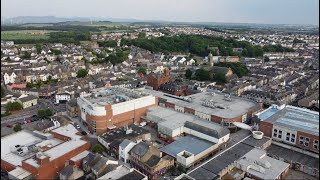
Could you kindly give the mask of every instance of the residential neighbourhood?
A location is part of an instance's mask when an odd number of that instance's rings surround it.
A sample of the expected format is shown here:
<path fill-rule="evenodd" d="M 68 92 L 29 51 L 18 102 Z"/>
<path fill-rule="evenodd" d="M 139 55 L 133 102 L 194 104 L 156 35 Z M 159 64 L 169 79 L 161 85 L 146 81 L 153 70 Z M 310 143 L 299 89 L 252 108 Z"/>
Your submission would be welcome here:
<path fill-rule="evenodd" d="M 279 27 L 251 26 L 179 24 L 169 23 L 120 23 L 108 22 L 110 30 L 100 30 L 104 26 L 93 25 L 92 18 L 88 25 L 75 25 L 68 21 L 43 27 L 60 30 L 50 30 L 47 39 L 11 39 L 1 40 L 1 179 L 25 180 L 30 179 L 63 179 L 94 180 L 98 179 L 173 180 L 232 179 L 236 180 L 265 179 L 319 179 L 319 34 L 303 29 L 295 31 L 289 26 L 279 31 Z M 5 26 L 4 32 L 21 28 L 18 23 Z M 27 27 L 39 28 L 29 23 Z M 84 28 L 79 31 L 71 28 Z M 20 43 L 33 41 L 37 43 Z M 94 23 L 107 23 L 98 21 Z"/>

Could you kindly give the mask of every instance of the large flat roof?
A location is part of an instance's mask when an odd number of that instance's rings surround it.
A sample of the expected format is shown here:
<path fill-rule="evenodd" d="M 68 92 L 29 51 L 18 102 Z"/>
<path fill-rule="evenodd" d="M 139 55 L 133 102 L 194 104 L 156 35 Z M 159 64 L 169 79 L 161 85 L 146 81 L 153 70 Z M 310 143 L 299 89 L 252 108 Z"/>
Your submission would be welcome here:
<path fill-rule="evenodd" d="M 286 105 L 284 106 L 272 106 L 258 115 L 258 119 L 259 118 L 263 121 L 268 122 L 275 125 L 285 127 L 289 129 L 296 130 L 307 133 L 319 136 L 319 112 L 313 111 L 307 109 Z"/>
<path fill-rule="evenodd" d="M 161 148 L 160 151 L 161 151 L 171 156 L 176 158 L 178 153 L 182 152 L 183 151 L 187 151 L 195 155 L 195 156 L 209 148 L 215 144 L 215 143 L 198 138 L 194 136 L 189 135 L 187 136 L 181 137 L 177 139 L 173 142 Z"/>
<path fill-rule="evenodd" d="M 54 132 L 58 134 L 60 134 L 64 136 L 69 137 L 72 139 L 80 139 L 82 136 L 75 134 L 79 132 L 72 124 L 68 124 L 68 125 L 63 126 L 52 130 L 52 132 Z"/>
<path fill-rule="evenodd" d="M 158 106 L 154 106 L 154 107 L 149 108 L 146 114 L 146 119 L 157 123 L 162 126 L 172 130 L 182 127 L 187 127 L 194 130 L 201 132 L 214 137 L 219 138 L 224 136 L 230 133 L 230 131 L 226 128 L 225 128 L 218 124 L 213 122 L 201 119 L 195 115 L 178 112 L 171 109 Z"/>
<path fill-rule="evenodd" d="M 51 161 L 60 157 L 67 153 L 72 151 L 77 148 L 89 142 L 82 140 L 72 140 L 63 143 L 48 150 L 42 153 L 48 156 L 50 160 Z"/>
<path fill-rule="evenodd" d="M 24 130 L 23 130 L 16 133 L 1 138 L 1 160 L 3 160 L 15 166 L 21 165 L 22 164 L 21 162 L 26 159 L 36 154 L 34 153 L 36 152 L 29 152 L 29 154 L 25 156 L 22 156 L 12 153 L 10 149 L 11 148 L 17 145 L 23 146 L 27 146 L 31 144 L 38 144 L 38 143 L 43 141 L 41 138 L 37 137 L 31 132 Z"/>
<path fill-rule="evenodd" d="M 88 94 L 80 96 L 80 98 L 84 99 L 92 104 L 92 105 L 97 106 L 104 106 L 108 104 L 110 104 L 110 105 L 119 103 L 148 96 L 150 94 L 143 93 L 143 92 L 125 88 L 118 87 L 114 87 L 108 88 L 103 87 L 101 88 L 94 89 Z"/>
<path fill-rule="evenodd" d="M 183 97 L 177 97 L 162 92 L 149 89 L 142 89 L 144 88 L 138 90 L 150 94 L 151 94 L 162 99 L 164 99 L 168 102 L 172 103 L 179 106 L 193 109 L 199 112 L 224 118 L 233 118 L 241 116 L 245 114 L 249 111 L 258 110 L 258 107 L 256 103 L 250 100 L 245 99 L 240 97 L 230 96 L 220 92 L 202 92 L 195 94 Z M 203 105 L 207 101 L 207 106 Z M 192 99 L 191 102 L 186 99 Z"/>

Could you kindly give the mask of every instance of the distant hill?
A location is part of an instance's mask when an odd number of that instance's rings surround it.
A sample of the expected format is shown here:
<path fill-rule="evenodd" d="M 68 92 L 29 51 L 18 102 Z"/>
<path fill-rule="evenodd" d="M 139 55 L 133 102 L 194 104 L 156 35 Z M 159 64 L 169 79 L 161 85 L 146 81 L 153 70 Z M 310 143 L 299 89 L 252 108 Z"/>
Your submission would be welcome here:
<path fill-rule="evenodd" d="M 125 19 L 109 18 L 91 17 L 93 18 L 87 17 L 66 17 L 46 16 L 19 16 L 17 17 L 13 17 L 9 18 L 1 17 L 1 24 L 18 24 L 37 23 L 53 23 L 72 22 L 90 22 L 92 19 L 92 21 L 115 22 L 142 22 L 141 20 L 131 19 Z"/>

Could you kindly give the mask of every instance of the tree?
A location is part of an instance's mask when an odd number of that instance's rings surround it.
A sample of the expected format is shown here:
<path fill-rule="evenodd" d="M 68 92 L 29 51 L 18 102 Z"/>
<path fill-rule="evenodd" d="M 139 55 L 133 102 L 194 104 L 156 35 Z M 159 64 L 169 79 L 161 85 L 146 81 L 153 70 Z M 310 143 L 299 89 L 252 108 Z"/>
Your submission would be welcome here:
<path fill-rule="evenodd" d="M 42 48 L 40 44 L 36 44 L 36 49 L 38 54 L 40 54 L 42 50 Z"/>
<path fill-rule="evenodd" d="M 138 38 L 143 38 L 147 35 L 145 34 L 147 33 L 141 32 L 138 34 Z"/>
<path fill-rule="evenodd" d="M 21 131 L 22 129 L 21 125 L 20 124 L 16 124 L 13 129 L 15 132 Z"/>
<path fill-rule="evenodd" d="M 31 57 L 31 53 L 30 53 L 26 51 L 25 51 L 23 56 L 21 57 L 24 59 L 30 59 Z"/>
<path fill-rule="evenodd" d="M 197 70 L 196 70 L 195 74 L 196 80 L 204 81 L 209 80 L 210 80 L 210 76 L 209 71 L 206 70 L 202 68 Z"/>
<path fill-rule="evenodd" d="M 48 118 L 54 114 L 52 110 L 50 109 L 40 109 L 37 111 L 37 115 L 42 118 Z"/>
<path fill-rule="evenodd" d="M 85 69 L 79 69 L 77 72 L 77 76 L 75 77 L 80 78 L 81 78 L 85 77 L 88 73 L 89 72 Z"/>
<path fill-rule="evenodd" d="M 147 69 L 143 67 L 141 67 L 138 71 L 139 75 L 141 73 L 145 75 L 147 74 Z"/>
<path fill-rule="evenodd" d="M 185 76 L 187 79 L 191 79 L 192 75 L 192 71 L 189 69 L 187 69 L 185 75 Z"/>
<path fill-rule="evenodd" d="M 17 102 L 10 102 L 6 104 L 6 109 L 9 111 L 19 110 L 23 109 L 23 107 L 21 103 Z"/>
<path fill-rule="evenodd" d="M 92 150 L 94 153 L 98 153 L 101 154 L 104 150 L 103 146 L 99 144 L 97 144 L 93 146 Z"/>
<path fill-rule="evenodd" d="M 214 80 L 221 83 L 226 83 L 226 79 L 225 74 L 221 73 L 216 73 L 215 75 L 214 73 L 213 80 Z"/>
<path fill-rule="evenodd" d="M 1 97 L 2 99 L 5 95 L 5 91 L 2 85 L 1 88 Z"/>

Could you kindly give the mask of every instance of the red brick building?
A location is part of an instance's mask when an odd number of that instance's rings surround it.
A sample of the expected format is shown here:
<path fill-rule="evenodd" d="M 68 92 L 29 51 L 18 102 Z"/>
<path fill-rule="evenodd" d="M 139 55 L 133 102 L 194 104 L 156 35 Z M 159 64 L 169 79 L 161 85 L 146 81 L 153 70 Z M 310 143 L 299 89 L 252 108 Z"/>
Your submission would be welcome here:
<path fill-rule="evenodd" d="M 1 156 L 1 170 L 8 172 L 13 170 L 18 166 L 31 173 L 34 179 L 53 179 L 59 177 L 59 173 L 68 163 L 81 164 L 77 162 L 81 159 L 80 155 L 90 149 L 91 145 L 88 141 L 84 140 L 73 125 L 70 124 L 53 130 L 50 133 L 32 132 L 24 130 L 19 132 L 2 138 L 1 141 L 1 145 L 6 146 L 2 149 Z M 68 161 L 74 157 L 78 157 L 72 161 Z"/>
<path fill-rule="evenodd" d="M 319 153 L 319 113 L 315 111 L 310 110 L 287 105 L 279 106 L 274 105 L 269 108 L 257 114 L 257 118 L 261 120 L 259 126 L 260 131 L 264 132 L 264 135 L 270 137 L 275 141 L 281 142 L 298 148 L 316 153 Z"/>
<path fill-rule="evenodd" d="M 109 130 L 117 127 L 121 127 L 141 121 L 141 116 L 143 116 L 148 108 L 152 106 L 155 106 L 158 102 L 157 98 L 151 95 L 141 92 L 124 88 L 116 87 L 112 87 L 110 88 L 104 88 L 96 89 L 90 94 L 85 95 L 81 96 L 77 99 L 77 103 L 80 109 L 82 122 L 87 126 L 90 132 L 96 134 L 101 135 Z"/>
<path fill-rule="evenodd" d="M 170 72 L 168 68 L 165 68 L 164 71 L 164 73 L 150 73 L 147 78 L 147 85 L 152 87 L 154 91 L 155 90 L 158 90 L 161 84 L 162 84 L 166 83 L 170 81 Z"/>

